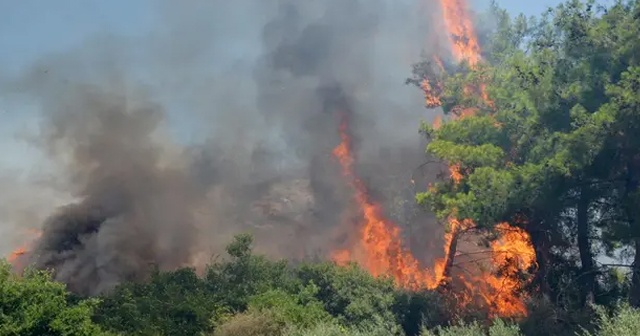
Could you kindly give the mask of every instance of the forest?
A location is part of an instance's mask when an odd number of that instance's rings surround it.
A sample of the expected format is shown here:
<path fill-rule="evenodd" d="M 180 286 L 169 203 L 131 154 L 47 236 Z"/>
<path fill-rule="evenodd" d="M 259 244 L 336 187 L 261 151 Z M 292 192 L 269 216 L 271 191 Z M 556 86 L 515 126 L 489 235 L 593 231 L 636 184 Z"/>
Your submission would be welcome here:
<path fill-rule="evenodd" d="M 446 233 L 443 255 L 430 270 L 421 269 L 418 262 L 394 240 L 399 233 L 385 224 L 351 169 L 350 142 L 346 131 L 334 152 L 361 203 L 367 228 L 390 239 L 362 243 L 371 256 L 361 259 L 344 250 L 329 260 L 298 261 L 276 260 L 255 252 L 252 234 L 238 234 L 227 246 L 225 255 L 212 259 L 203 273 L 191 268 L 160 270 L 152 265 L 145 279 L 120 284 L 113 290 L 97 296 L 81 295 L 54 280 L 51 271 L 29 267 L 18 273 L 12 260 L 0 263 L 0 335 L 209 335 L 230 336 L 437 335 L 441 336 L 592 335 L 613 336 L 640 335 L 640 83 L 640 0 L 619 0 L 605 6 L 592 1 L 569 0 L 537 17 L 511 16 L 494 4 L 489 14 L 478 19 L 477 37 L 460 36 L 453 44 L 459 56 L 454 63 L 431 54 L 407 71 L 407 84 L 424 93 L 426 108 L 443 108 L 442 118 L 415 127 L 426 138 L 428 163 L 445 166 L 448 173 L 414 196 L 423 211 L 433 212 Z"/>

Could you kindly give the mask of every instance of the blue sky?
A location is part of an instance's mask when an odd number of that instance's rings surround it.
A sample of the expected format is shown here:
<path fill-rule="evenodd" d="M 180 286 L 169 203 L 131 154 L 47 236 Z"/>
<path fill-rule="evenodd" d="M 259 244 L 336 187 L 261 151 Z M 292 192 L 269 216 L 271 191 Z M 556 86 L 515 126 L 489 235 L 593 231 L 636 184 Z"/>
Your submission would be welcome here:
<path fill-rule="evenodd" d="M 35 60 L 50 53 L 63 51 L 77 45 L 86 38 L 99 33 L 107 33 L 130 36 L 143 35 L 151 31 L 156 13 L 153 6 L 159 1 L 145 0 L 113 0 L 109 1 L 95 0 L 63 0 L 57 1 L 35 0 L 0 0 L 0 76 L 4 73 L 15 73 L 28 66 Z M 18 109 L 2 99 L 0 94 L 0 161 L 0 173 L 5 169 L 27 169 L 34 163 L 29 159 L 37 155 L 23 142 L 15 139 L 15 133 L 21 133 L 25 124 L 22 119 L 30 107 L 22 106 Z M 498 3 L 513 13 L 523 12 L 529 15 L 538 14 L 548 6 L 557 5 L 561 0 L 543 0 L 531 1 L 499 0 Z M 470 0 L 474 7 L 480 9 L 488 4 L 490 0 Z"/>
<path fill-rule="evenodd" d="M 69 48 L 88 36 L 103 32 L 127 35 L 141 35 L 151 29 L 154 13 L 152 9 L 154 1 L 148 0 L 113 0 L 109 1 L 95 0 L 64 0 L 56 1 L 34 0 L 0 0 L 0 54 L 1 70 L 14 69 L 24 66 L 41 55 Z M 499 4 L 513 13 L 537 14 L 549 6 L 559 4 L 560 0 L 517 1 L 512 0 L 498 0 Z M 485 7 L 491 0 L 470 0 L 476 8 Z"/>

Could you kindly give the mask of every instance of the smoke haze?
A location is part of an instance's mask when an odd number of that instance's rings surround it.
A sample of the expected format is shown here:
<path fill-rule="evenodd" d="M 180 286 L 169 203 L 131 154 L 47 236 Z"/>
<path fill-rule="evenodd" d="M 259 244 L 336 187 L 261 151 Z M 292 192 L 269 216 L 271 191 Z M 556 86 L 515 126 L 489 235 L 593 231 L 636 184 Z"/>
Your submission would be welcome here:
<path fill-rule="evenodd" d="M 11 177 L 14 172 L 5 171 L 0 181 L 17 193 L 4 195 L 0 218 L 3 231 L 41 227 L 42 235 L 28 257 L 37 267 L 54 269 L 56 278 L 80 294 L 98 294 L 123 281 L 143 279 L 152 263 L 163 269 L 202 265 L 237 232 L 251 231 L 256 237 L 258 251 L 274 256 L 298 259 L 325 253 L 348 242 L 354 228 L 349 225 L 355 215 L 349 206 L 352 195 L 330 153 L 339 142 L 336 107 L 348 103 L 358 173 L 392 218 L 417 229 L 412 237 L 435 230 L 429 214 L 416 214 L 411 183 L 415 168 L 425 161 L 424 146 L 417 129 L 421 120 L 430 120 L 435 113 L 424 110 L 422 94 L 403 82 L 432 39 L 425 1 L 355 0 L 329 0 L 318 2 L 249 0 L 245 1 L 216 1 L 164 2 L 158 6 L 156 26 L 148 34 L 133 37 L 95 36 L 73 50 L 43 58 L 18 76 L 0 81 L 0 94 L 4 99 L 37 105 L 39 128 L 28 141 L 45 154 L 51 169 L 20 180 Z M 420 259 L 428 259 L 430 251 L 418 241 L 409 241 Z M 23 194 L 45 196 L 41 201 Z"/>

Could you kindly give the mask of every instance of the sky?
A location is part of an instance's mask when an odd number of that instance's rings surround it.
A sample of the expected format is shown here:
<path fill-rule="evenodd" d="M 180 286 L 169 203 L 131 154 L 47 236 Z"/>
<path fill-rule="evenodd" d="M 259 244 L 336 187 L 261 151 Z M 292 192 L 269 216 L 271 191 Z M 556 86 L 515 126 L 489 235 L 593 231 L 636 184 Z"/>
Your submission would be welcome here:
<path fill-rule="evenodd" d="M 153 22 L 153 1 L 149 0 L 128 1 L 124 0 L 103 1 L 99 0 L 68 0 L 56 1 L 30 0 L 0 0 L 0 51 L 1 69 L 16 69 L 24 66 L 41 55 L 71 47 L 88 36 L 98 33 L 107 32 L 126 35 L 141 35 L 151 29 Z M 517 1 L 512 0 L 497 0 L 498 4 L 514 14 L 521 13 L 532 15 L 540 13 L 548 7 L 558 4 L 560 0 Z M 489 4 L 491 0 L 471 0 L 471 4 L 476 8 L 481 9 Z"/>
<path fill-rule="evenodd" d="M 132 37 L 143 36 L 153 30 L 156 13 L 154 5 L 159 1 L 145 0 L 114 0 L 110 1 L 92 0 L 66 0 L 56 1 L 34 0 L 0 0 L 0 76 L 8 74 L 18 73 L 38 59 L 49 54 L 63 51 L 78 45 L 85 39 L 94 35 L 106 33 Z M 28 176 L 30 170 L 37 169 L 37 158 L 39 154 L 20 137 L 33 125 L 27 123 L 24 116 L 30 115 L 35 107 L 26 105 L 13 106 L 0 96 L 0 162 L 0 173 L 8 171 L 20 171 Z M 523 13 L 527 15 L 537 15 L 548 7 L 558 4 L 561 0 L 516 1 L 512 0 L 497 0 L 498 4 L 514 14 Z M 472 6 L 479 11 L 487 7 L 491 0 L 471 0 Z"/>

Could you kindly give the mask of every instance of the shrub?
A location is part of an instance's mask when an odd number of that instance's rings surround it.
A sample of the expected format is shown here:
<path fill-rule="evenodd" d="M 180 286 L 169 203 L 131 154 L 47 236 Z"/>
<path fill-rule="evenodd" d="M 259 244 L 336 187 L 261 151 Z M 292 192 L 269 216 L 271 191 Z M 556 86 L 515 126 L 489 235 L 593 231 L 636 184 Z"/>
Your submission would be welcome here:
<path fill-rule="evenodd" d="M 155 272 L 148 283 L 141 284 L 131 283 L 120 286 L 112 293 L 104 297 L 103 301 L 98 310 L 95 319 L 104 327 L 116 332 L 133 333 L 140 335 L 193 335 L 212 330 L 216 323 L 216 319 L 224 312 L 224 307 L 219 304 L 213 294 L 206 289 L 204 281 L 198 277 L 193 269 L 185 268 L 170 272 Z"/>
<path fill-rule="evenodd" d="M 251 298 L 249 305 L 249 310 L 264 311 L 270 311 L 279 322 L 289 325 L 304 328 L 308 328 L 322 322 L 328 322 L 332 320 L 332 316 L 324 310 L 322 303 L 317 300 L 314 296 L 317 292 L 317 287 L 311 285 L 303 288 L 298 294 L 290 294 L 278 289 L 271 290 L 255 296 Z"/>
<path fill-rule="evenodd" d="M 217 328 L 213 335 L 216 336 L 279 336 L 283 335 L 286 327 L 284 323 L 278 322 L 272 313 L 268 311 L 263 311 L 259 312 L 253 311 L 234 316 Z"/>
<path fill-rule="evenodd" d="M 375 278 L 363 270 L 355 266 L 339 267 L 332 263 L 320 263 L 318 264 L 303 264 L 298 270 L 298 275 L 304 285 L 315 284 L 318 288 L 316 298 L 323 303 L 325 310 L 338 319 L 340 323 L 352 325 L 356 327 L 366 327 L 373 324 L 389 326 L 397 324 L 397 320 L 393 313 L 395 287 L 391 280 Z"/>
<path fill-rule="evenodd" d="M 435 291 L 425 291 L 417 292 L 400 290 L 396 292 L 393 311 L 403 330 L 406 335 L 411 336 L 419 335 L 422 327 L 432 328 L 442 324 L 449 319 L 446 308 L 447 306 L 440 294 Z"/>
<path fill-rule="evenodd" d="M 488 329 L 475 322 L 468 324 L 461 323 L 461 324 L 448 327 L 436 327 L 433 331 L 425 329 L 424 328 L 420 336 L 479 336 L 483 335 L 492 336 L 521 336 L 522 334 L 518 326 L 514 324 L 508 324 L 501 320 L 496 320 L 493 325 L 488 328 Z"/>
<path fill-rule="evenodd" d="M 308 329 L 301 329 L 295 328 L 287 330 L 284 335 L 287 336 L 388 336 L 393 334 L 389 329 L 382 326 L 372 325 L 367 327 L 347 328 L 336 323 L 322 323 L 324 324 L 319 324 L 312 328 Z"/>
<path fill-rule="evenodd" d="M 640 335 L 640 310 L 625 304 L 618 309 L 613 316 L 609 315 L 603 307 L 596 307 L 599 318 L 599 330 L 597 334 L 585 331 L 582 335 L 587 336 L 593 336 L 597 335 L 602 336 L 635 336 Z"/>
<path fill-rule="evenodd" d="M 209 292 L 215 293 L 219 301 L 234 311 L 242 311 L 246 310 L 251 297 L 272 289 L 283 289 L 287 291 L 293 291 L 299 284 L 286 261 L 271 261 L 264 256 L 252 255 L 252 248 L 253 238 L 249 235 L 243 234 L 235 237 L 233 242 L 227 246 L 227 252 L 230 257 L 228 261 L 214 263 L 208 267 L 204 280 Z"/>
<path fill-rule="evenodd" d="M 27 336 L 52 335 L 76 335 L 83 336 L 106 335 L 99 326 L 93 323 L 91 319 L 95 306 L 100 302 L 97 300 L 82 300 L 72 303 L 64 285 L 52 280 L 50 273 L 28 269 L 20 276 L 13 274 L 10 265 L 4 261 L 0 259 L 0 335 L 23 335 Z"/>

